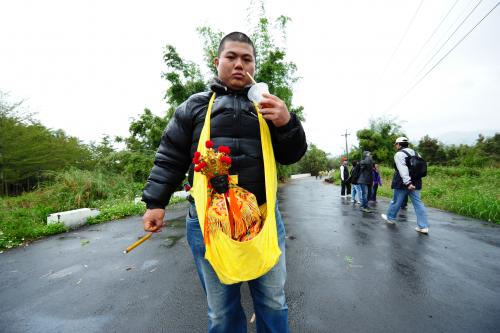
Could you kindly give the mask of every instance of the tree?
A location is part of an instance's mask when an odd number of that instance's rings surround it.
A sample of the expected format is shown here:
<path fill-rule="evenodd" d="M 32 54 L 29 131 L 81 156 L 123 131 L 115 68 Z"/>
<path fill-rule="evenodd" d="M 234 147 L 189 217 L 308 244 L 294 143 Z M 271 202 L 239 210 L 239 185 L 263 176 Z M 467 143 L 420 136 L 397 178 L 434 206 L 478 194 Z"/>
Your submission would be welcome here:
<path fill-rule="evenodd" d="M 489 138 L 485 138 L 483 135 L 479 135 L 475 145 L 475 149 L 479 150 L 495 163 L 499 164 L 500 160 L 500 133 L 495 133 L 495 135 Z"/>
<path fill-rule="evenodd" d="M 124 142 L 129 150 L 134 151 L 141 151 L 149 155 L 154 155 L 154 153 L 159 146 L 162 134 L 168 121 L 165 117 L 160 117 L 153 114 L 149 109 L 145 108 L 143 113 L 139 117 L 138 119 L 134 119 L 129 126 L 129 130 L 130 136 L 124 139 L 119 137 L 117 139 L 118 142 Z"/>
<path fill-rule="evenodd" d="M 318 148 L 315 144 L 310 144 L 307 151 L 305 155 L 298 164 L 299 172 L 304 173 L 311 173 L 311 175 L 316 176 L 318 175 L 320 171 L 328 170 L 328 158 L 326 152 Z"/>
<path fill-rule="evenodd" d="M 77 138 L 66 135 L 64 131 L 48 129 L 30 115 L 19 109 L 21 103 L 8 103 L 5 94 L 0 93 L 0 194 L 18 194 L 24 191 L 33 189 L 42 180 L 48 178 L 48 173 L 60 170 L 72 166 L 86 168 L 90 166 L 91 156 L 89 148 L 80 142 Z"/>
<path fill-rule="evenodd" d="M 417 149 L 420 154 L 429 162 L 434 163 L 444 163 L 446 160 L 446 156 L 443 148 L 443 144 L 438 141 L 438 140 L 427 135 L 425 135 L 419 142 Z"/>
<path fill-rule="evenodd" d="M 401 126 L 396 123 L 394 118 L 381 117 L 379 118 L 370 120 L 370 128 L 360 130 L 356 132 L 359 142 L 359 148 L 353 151 L 352 152 L 353 159 L 360 159 L 362 151 L 368 151 L 372 152 L 373 157 L 376 161 L 388 163 L 392 160 L 394 153 L 394 143 L 396 138 L 404 135 L 401 131 Z"/>

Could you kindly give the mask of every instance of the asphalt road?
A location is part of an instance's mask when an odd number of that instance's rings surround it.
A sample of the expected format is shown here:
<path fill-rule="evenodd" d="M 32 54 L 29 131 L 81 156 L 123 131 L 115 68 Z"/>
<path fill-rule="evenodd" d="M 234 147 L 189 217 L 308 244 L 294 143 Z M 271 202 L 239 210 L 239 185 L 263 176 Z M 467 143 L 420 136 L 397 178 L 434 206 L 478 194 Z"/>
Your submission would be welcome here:
<path fill-rule="evenodd" d="M 373 208 L 377 213 L 364 213 L 340 196 L 340 188 L 312 178 L 291 181 L 279 189 L 279 201 L 287 232 L 287 294 L 290 311 L 290 328 L 296 332 L 500 332 L 500 226 L 429 208 L 430 236 L 415 233 L 415 216 L 411 205 L 395 226 L 386 225 L 378 216 L 387 209 L 388 201 L 383 199 Z M 207 325 L 205 300 L 185 237 L 185 204 L 168 210 L 169 227 L 127 255 L 121 252 L 143 234 L 140 216 L 129 218 L 50 237 L 0 254 L 0 332 L 206 332 Z M 249 320 L 253 312 L 248 291 L 245 284 L 242 288 L 244 306 Z M 250 323 L 249 332 L 255 332 L 255 325 Z"/>

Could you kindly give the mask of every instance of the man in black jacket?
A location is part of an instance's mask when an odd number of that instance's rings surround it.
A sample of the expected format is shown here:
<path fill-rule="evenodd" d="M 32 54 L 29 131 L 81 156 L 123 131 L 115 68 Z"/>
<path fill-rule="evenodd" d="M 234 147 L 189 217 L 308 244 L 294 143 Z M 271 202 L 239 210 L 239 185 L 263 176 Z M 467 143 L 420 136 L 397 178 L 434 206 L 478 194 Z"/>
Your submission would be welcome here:
<path fill-rule="evenodd" d="M 143 193 L 143 198 L 148 208 L 143 218 L 145 231 L 157 231 L 163 226 L 166 206 L 173 192 L 185 177 L 185 173 L 189 170 L 189 182 L 193 181 L 193 169 L 192 158 L 197 148 L 211 94 L 216 94 L 211 114 L 210 128 L 211 138 L 215 148 L 222 145 L 230 147 L 232 162 L 229 174 L 238 174 L 238 185 L 255 194 L 259 205 L 266 202 L 265 182 L 260 132 L 257 113 L 247 94 L 252 82 L 246 73 L 254 75 L 256 51 L 252 42 L 244 33 L 233 32 L 223 38 L 219 44 L 218 57 L 214 61 L 218 74 L 211 84 L 211 91 L 192 95 L 178 108 L 163 134 L 153 167 Z M 194 201 L 187 215 L 187 239 L 192 251 L 200 280 L 207 296 L 209 320 L 209 332 L 246 332 L 246 319 L 240 303 L 240 284 L 225 285 L 220 282 L 209 262 L 204 258 L 205 248 Z M 284 293 L 284 285 L 286 277 L 284 240 L 285 234 L 279 210 L 276 208 L 276 225 L 278 233 L 278 241 L 282 254 L 279 261 L 271 271 L 257 279 L 248 282 L 254 302 L 258 332 L 288 332 L 288 310 Z M 301 123 L 294 114 L 290 113 L 282 100 L 272 94 L 263 94 L 260 110 L 269 127 L 275 158 L 281 164 L 297 163 L 307 150 L 306 138 Z"/>
<path fill-rule="evenodd" d="M 373 183 L 373 162 L 370 151 L 363 151 L 363 158 L 360 162 L 360 174 L 357 182 L 360 186 L 361 190 L 361 207 L 362 211 L 367 212 L 367 213 L 372 211 L 368 207 L 368 198 L 369 188 Z"/>
<path fill-rule="evenodd" d="M 348 163 L 347 159 L 343 157 L 342 159 L 342 163 L 340 167 L 341 188 L 341 197 L 349 197 L 351 194 L 351 187 L 349 179 L 349 176 Z"/>

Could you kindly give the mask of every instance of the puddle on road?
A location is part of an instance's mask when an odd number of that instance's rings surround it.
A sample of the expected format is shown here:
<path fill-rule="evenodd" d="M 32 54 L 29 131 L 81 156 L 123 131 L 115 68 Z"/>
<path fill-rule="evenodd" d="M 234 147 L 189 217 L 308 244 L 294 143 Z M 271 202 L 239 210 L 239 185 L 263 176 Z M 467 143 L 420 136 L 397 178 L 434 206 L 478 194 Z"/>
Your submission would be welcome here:
<path fill-rule="evenodd" d="M 69 267 L 42 277 L 48 277 L 48 279 L 57 279 L 65 277 L 71 275 L 80 271 L 84 269 L 84 265 L 74 265 L 70 267 Z"/>
<path fill-rule="evenodd" d="M 167 247 L 165 248 L 170 248 L 174 246 L 184 235 L 179 235 L 181 236 L 167 236 L 160 246 Z"/>
<path fill-rule="evenodd" d="M 56 239 L 60 240 L 64 240 L 75 239 L 79 239 L 80 237 L 81 236 L 76 236 L 69 235 L 65 236 L 61 236 Z"/>
<path fill-rule="evenodd" d="M 147 270 L 151 268 L 153 268 L 158 265 L 159 261 L 157 260 L 151 259 L 153 260 L 148 260 L 143 263 L 140 269 L 143 270 Z"/>

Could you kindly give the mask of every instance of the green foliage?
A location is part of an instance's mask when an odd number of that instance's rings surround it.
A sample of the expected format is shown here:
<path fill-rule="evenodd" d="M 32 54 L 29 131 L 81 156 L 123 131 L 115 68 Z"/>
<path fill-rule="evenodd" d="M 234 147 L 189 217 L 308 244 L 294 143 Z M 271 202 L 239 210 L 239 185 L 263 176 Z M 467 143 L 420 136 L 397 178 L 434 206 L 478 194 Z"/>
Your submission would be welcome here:
<path fill-rule="evenodd" d="M 493 222 L 500 224 L 500 197 L 498 193 L 498 189 L 500 185 L 500 168 L 483 168 L 432 166 L 428 167 L 428 175 L 423 180 L 422 199 L 426 205 L 457 213 L 458 214 Z M 394 169 L 387 167 L 381 167 L 381 173 L 383 184 L 379 189 L 380 194 L 387 197 L 392 197 L 392 190 L 390 190 L 390 186 Z"/>
<path fill-rule="evenodd" d="M 328 169 L 328 161 L 327 154 L 322 150 L 318 148 L 315 144 L 310 144 L 307 151 L 305 155 L 298 164 L 299 172 L 304 173 L 310 173 L 314 176 L 318 176 L 320 171 L 324 171 Z"/>
<path fill-rule="evenodd" d="M 29 115 L 23 115 L 19 107 L 21 103 L 13 104 L 6 101 L 6 95 L 0 92 L 0 195 L 17 194 L 27 190 L 31 190 L 47 177 L 45 171 L 59 171 L 71 166 L 82 168 L 88 168 L 91 164 L 91 152 L 87 146 L 80 143 L 78 139 L 67 135 L 61 130 L 51 130 L 45 127 Z"/>
<path fill-rule="evenodd" d="M 166 92 L 165 99 L 169 107 L 165 123 L 168 123 L 175 110 L 175 108 L 185 101 L 190 95 L 206 90 L 206 84 L 203 79 L 198 65 L 190 61 L 183 60 L 172 45 L 166 45 L 163 56 L 164 61 L 167 66 L 167 71 L 162 76 L 169 82 L 169 86 Z"/>
<path fill-rule="evenodd" d="M 98 224 L 104 222 L 118 219 L 123 218 L 128 216 L 139 215 L 143 215 L 146 210 L 144 203 L 139 203 L 135 204 L 132 200 L 126 200 L 122 199 L 110 200 L 102 204 L 99 208 L 99 213 L 96 217 L 92 217 L 87 220 L 87 224 Z"/>
<path fill-rule="evenodd" d="M 419 154 L 425 157 L 426 161 L 430 163 L 442 163 L 446 161 L 446 154 L 443 148 L 443 144 L 436 139 L 429 137 L 431 136 L 425 135 L 419 142 L 417 149 Z"/>
<path fill-rule="evenodd" d="M 129 150 L 133 151 L 155 152 L 159 145 L 161 137 L 167 123 L 167 119 L 154 115 L 150 110 L 146 108 L 139 118 L 132 121 L 129 126 L 129 130 L 130 136 L 124 140 Z"/>
<path fill-rule="evenodd" d="M 15 197 L 5 197 L 0 199 L 0 248 L 7 248 L 44 236 L 65 231 L 64 225 L 46 225 L 46 220 L 48 215 L 55 212 L 69 210 L 86 207 L 95 208 L 110 206 L 109 202 L 133 202 L 133 197 L 141 193 L 142 183 L 133 183 L 129 177 L 118 174 L 113 175 L 97 171 L 93 172 L 83 170 L 72 169 L 56 174 L 53 178 L 40 186 L 37 190 Z M 126 207 L 118 205 L 117 211 Z"/>
<path fill-rule="evenodd" d="M 388 163 L 393 160 L 394 150 L 394 143 L 396 138 L 403 135 L 401 132 L 401 127 L 395 121 L 394 119 L 382 117 L 380 118 L 370 120 L 370 126 L 368 129 L 364 129 L 357 131 L 357 135 L 359 142 L 359 148 L 351 151 L 350 156 L 351 159 L 361 159 L 362 153 L 364 151 L 368 151 L 372 152 L 374 161 Z"/>
<path fill-rule="evenodd" d="M 277 171 L 277 173 L 279 181 L 284 182 L 293 174 L 297 173 L 298 171 L 298 164 L 286 165 L 282 165 L 278 163 L 276 163 Z"/>

